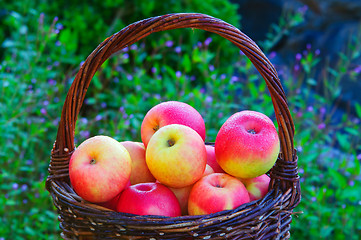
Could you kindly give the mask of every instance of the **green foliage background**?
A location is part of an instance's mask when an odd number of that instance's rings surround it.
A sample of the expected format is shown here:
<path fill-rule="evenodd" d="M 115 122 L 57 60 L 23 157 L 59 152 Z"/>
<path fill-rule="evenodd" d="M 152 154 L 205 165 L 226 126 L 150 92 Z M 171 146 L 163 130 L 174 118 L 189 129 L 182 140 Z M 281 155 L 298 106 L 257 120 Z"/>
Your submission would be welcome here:
<path fill-rule="evenodd" d="M 67 92 L 80 65 L 97 45 L 110 35 L 128 25 L 141 19 L 173 12 L 200 12 L 219 18 L 241 28 L 236 5 L 224 0 L 140 1 L 107 0 L 79 1 L 39 1 L 22 0 L 18 1 L 4 1 L 0 3 L 0 141 L 0 192 L 0 239 L 59 239 L 59 229 L 56 212 L 45 186 L 50 153 L 55 138 L 63 102 Z M 227 41 L 213 34 L 197 30 L 182 29 L 154 34 L 122 51 L 106 61 L 93 79 L 77 123 L 76 134 L 76 146 L 90 136 L 102 134 L 121 140 L 140 141 L 140 124 L 146 112 L 153 106 L 162 101 L 173 100 L 184 101 L 196 108 L 205 119 L 207 130 L 207 141 L 214 141 L 218 129 L 231 114 L 246 109 L 260 111 L 275 119 L 270 97 L 266 85 L 249 60 Z M 361 232 L 357 219 L 361 216 L 360 180 L 360 129 L 361 105 L 355 104 L 356 113 L 346 112 L 336 115 L 342 77 L 348 77 L 356 81 L 360 76 L 354 63 L 359 58 L 361 45 L 357 35 L 345 47 L 348 51 L 341 53 L 335 68 L 323 64 L 317 49 L 308 48 L 287 65 L 276 66 L 286 91 L 296 128 L 295 145 L 298 151 L 303 201 L 294 211 L 303 213 L 295 214 L 291 233 L 294 239 L 357 239 Z M 279 26 L 270 29 L 267 39 L 259 43 L 271 60 L 277 53 L 268 51 L 281 32 L 302 23 L 303 15 L 299 12 L 289 12 L 281 17 Z M 317 69 L 325 70 L 320 78 L 315 73 Z M 314 89 L 321 86 L 323 94 L 316 94 Z"/>

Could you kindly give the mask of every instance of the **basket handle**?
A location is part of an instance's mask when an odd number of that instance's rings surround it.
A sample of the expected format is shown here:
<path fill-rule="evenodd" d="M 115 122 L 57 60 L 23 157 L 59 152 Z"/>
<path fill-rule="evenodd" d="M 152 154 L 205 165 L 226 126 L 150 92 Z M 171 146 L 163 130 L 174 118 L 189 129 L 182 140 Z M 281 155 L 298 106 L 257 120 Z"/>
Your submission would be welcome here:
<path fill-rule="evenodd" d="M 285 163 L 290 163 L 297 164 L 297 159 L 294 152 L 294 146 L 293 142 L 294 132 L 294 124 L 288 106 L 285 94 L 276 71 L 271 63 L 255 43 L 255 42 L 235 27 L 219 19 L 204 14 L 188 13 L 177 13 L 154 17 L 139 21 L 128 26 L 104 40 L 88 57 L 77 74 L 69 90 L 62 110 L 61 119 L 58 128 L 57 137 L 53 147 L 51 163 L 49 169 L 50 175 L 64 176 L 68 174 L 68 165 L 69 157 L 74 149 L 74 133 L 76 121 L 88 87 L 92 78 L 103 62 L 116 52 L 126 47 L 155 32 L 181 28 L 195 28 L 204 30 L 215 33 L 227 39 L 237 46 L 251 61 L 264 79 L 270 92 L 279 128 L 279 136 L 281 145 L 282 161 L 278 158 L 275 168 L 284 168 Z"/>

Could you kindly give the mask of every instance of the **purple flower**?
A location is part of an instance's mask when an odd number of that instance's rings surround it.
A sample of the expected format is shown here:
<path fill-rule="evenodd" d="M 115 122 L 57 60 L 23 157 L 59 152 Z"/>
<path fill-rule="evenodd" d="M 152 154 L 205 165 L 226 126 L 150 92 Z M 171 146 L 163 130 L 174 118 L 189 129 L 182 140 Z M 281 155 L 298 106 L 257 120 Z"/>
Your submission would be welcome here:
<path fill-rule="evenodd" d="M 55 62 L 52 64 L 56 67 L 60 65 L 59 61 L 55 61 Z"/>
<path fill-rule="evenodd" d="M 113 82 L 118 83 L 119 82 L 119 78 L 118 77 L 114 77 L 113 80 Z"/>
<path fill-rule="evenodd" d="M 349 186 L 354 186 L 354 184 L 355 184 L 353 180 L 350 180 L 348 183 Z"/>
<path fill-rule="evenodd" d="M 132 44 L 134 45 L 131 45 L 130 49 L 133 50 L 137 50 L 138 48 L 136 44 Z"/>
<path fill-rule="evenodd" d="M 296 56 L 296 60 L 298 60 L 298 61 L 302 59 L 302 54 L 301 53 L 297 53 Z"/>
<path fill-rule="evenodd" d="M 27 198 L 26 200 L 25 198 L 22 202 L 24 203 L 22 204 L 27 204 L 28 202 Z"/>
<path fill-rule="evenodd" d="M 80 131 L 80 135 L 81 137 L 86 139 L 87 138 L 90 136 L 90 132 L 88 131 Z"/>
<path fill-rule="evenodd" d="M 154 75 L 155 74 L 157 70 L 154 66 L 153 68 L 152 66 L 151 71 Z"/>
<path fill-rule="evenodd" d="M 196 78 L 193 74 L 190 78 L 191 81 L 195 81 L 196 79 Z"/>
<path fill-rule="evenodd" d="M 174 48 L 174 51 L 179 54 L 180 52 L 181 54 L 181 48 L 182 47 L 178 46 Z"/>
<path fill-rule="evenodd" d="M 46 115 L 47 113 L 46 109 L 45 108 L 41 108 L 40 112 L 42 113 L 40 114 Z"/>
<path fill-rule="evenodd" d="M 203 93 L 201 94 L 205 93 L 205 88 L 202 87 L 200 90 L 200 93 Z"/>
<path fill-rule="evenodd" d="M 320 49 L 316 49 L 315 51 L 315 55 L 318 56 L 320 53 Z"/>
<path fill-rule="evenodd" d="M 106 108 L 107 104 L 104 102 L 101 103 L 101 108 Z"/>
<path fill-rule="evenodd" d="M 240 79 L 236 76 L 232 76 L 230 81 L 231 83 L 232 84 L 238 81 Z"/>
<path fill-rule="evenodd" d="M 218 118 L 222 118 L 223 117 L 223 113 L 221 112 L 219 113 L 218 114 Z"/>
<path fill-rule="evenodd" d="M 308 106 L 307 109 L 307 111 L 312 112 L 314 110 L 313 106 Z"/>
<path fill-rule="evenodd" d="M 58 17 L 56 15 L 53 20 L 54 23 L 58 21 Z"/>
<path fill-rule="evenodd" d="M 42 12 L 41 14 L 40 12 L 39 20 L 39 24 L 42 25 L 43 25 L 44 19 L 45 14 Z"/>
<path fill-rule="evenodd" d="M 202 42 L 198 41 L 197 43 L 197 47 L 201 48 L 202 46 Z"/>
<path fill-rule="evenodd" d="M 31 83 L 34 84 L 38 81 L 34 78 L 32 80 L 31 78 Z"/>
<path fill-rule="evenodd" d="M 356 158 L 359 160 L 361 160 L 361 154 L 358 154 Z"/>
<path fill-rule="evenodd" d="M 298 12 L 302 14 L 306 14 L 304 13 L 308 10 L 308 6 L 307 5 L 303 5 L 303 6 L 297 9 Z"/>
<path fill-rule="evenodd" d="M 223 80 L 226 78 L 226 74 L 221 74 L 220 79 Z"/>
<path fill-rule="evenodd" d="M 301 146 L 297 146 L 297 150 L 298 152 L 302 152 L 303 151 L 303 147 Z"/>
<path fill-rule="evenodd" d="M 299 174 L 303 174 L 304 173 L 304 169 L 303 168 L 299 168 Z"/>
<path fill-rule="evenodd" d="M 175 73 L 177 78 L 180 78 L 182 74 L 180 71 L 176 71 L 176 73 Z"/>
<path fill-rule="evenodd" d="M 46 106 L 50 103 L 48 102 L 50 101 L 46 100 L 44 102 L 43 100 L 43 105 Z"/>
<path fill-rule="evenodd" d="M 53 79 L 49 79 L 48 82 L 49 85 L 56 85 L 56 81 Z"/>
<path fill-rule="evenodd" d="M 129 58 L 129 54 L 128 53 L 124 53 L 123 56 L 124 59 L 128 59 Z"/>
<path fill-rule="evenodd" d="M 309 50 L 310 50 L 312 46 L 309 42 L 306 46 L 306 49 Z"/>
<path fill-rule="evenodd" d="M 81 61 L 79 65 L 81 68 L 82 66 L 83 65 L 85 61 Z"/>
<path fill-rule="evenodd" d="M 61 43 L 58 39 L 55 43 L 56 46 L 61 46 Z"/>
<path fill-rule="evenodd" d="M 299 71 L 300 67 L 297 63 L 294 67 L 294 71 L 297 72 Z"/>
<path fill-rule="evenodd" d="M 272 51 L 269 56 L 270 60 L 271 59 L 275 58 L 277 54 L 276 53 L 275 51 Z"/>
<path fill-rule="evenodd" d="M 127 119 L 124 121 L 124 125 L 129 126 L 130 122 L 129 119 Z"/>
<path fill-rule="evenodd" d="M 25 164 L 28 165 L 32 165 L 33 164 L 33 160 L 29 159 L 25 161 Z"/>
<path fill-rule="evenodd" d="M 166 47 L 172 47 L 174 43 L 173 41 L 169 40 L 170 41 L 166 41 L 165 44 Z"/>
<path fill-rule="evenodd" d="M 119 108 L 119 110 L 121 113 L 125 113 L 125 110 L 123 106 Z"/>
<path fill-rule="evenodd" d="M 58 23 L 55 25 L 56 29 L 61 30 L 64 28 L 63 24 L 59 23 Z"/>
<path fill-rule="evenodd" d="M 26 191 L 28 188 L 29 187 L 25 184 L 24 183 L 21 187 L 22 192 L 23 191 Z"/>
<path fill-rule="evenodd" d="M 126 47 L 121 50 L 124 52 L 128 52 L 129 48 L 127 47 Z"/>
<path fill-rule="evenodd" d="M 134 118 L 134 114 L 130 114 L 129 116 L 129 120 L 130 119 Z"/>
<path fill-rule="evenodd" d="M 320 130 L 325 128 L 326 126 L 326 124 L 325 123 L 321 123 L 318 125 L 318 129 L 320 129 Z"/>
<path fill-rule="evenodd" d="M 353 69 L 353 72 L 357 74 L 359 74 L 361 71 L 361 65 L 359 65 Z"/>
<path fill-rule="evenodd" d="M 131 74 L 127 74 L 127 76 L 126 76 L 129 81 L 133 80 L 133 76 Z"/>
<path fill-rule="evenodd" d="M 215 67 L 213 65 L 209 65 L 209 69 L 210 71 L 214 71 Z"/>
<path fill-rule="evenodd" d="M 211 103 L 213 100 L 213 98 L 211 96 L 207 96 L 205 100 L 207 103 Z"/>
<path fill-rule="evenodd" d="M 208 37 L 204 42 L 205 46 L 207 46 L 212 42 L 212 38 L 210 37 Z"/>
<path fill-rule="evenodd" d="M 18 190 L 19 184 L 17 183 L 13 183 L 12 185 L 12 189 L 16 190 L 17 188 Z"/>
<path fill-rule="evenodd" d="M 97 115 L 95 118 L 95 121 L 100 121 L 103 117 L 101 115 Z"/>
<path fill-rule="evenodd" d="M 312 197 L 311 200 L 313 202 L 314 202 L 318 199 L 316 197 Z"/>

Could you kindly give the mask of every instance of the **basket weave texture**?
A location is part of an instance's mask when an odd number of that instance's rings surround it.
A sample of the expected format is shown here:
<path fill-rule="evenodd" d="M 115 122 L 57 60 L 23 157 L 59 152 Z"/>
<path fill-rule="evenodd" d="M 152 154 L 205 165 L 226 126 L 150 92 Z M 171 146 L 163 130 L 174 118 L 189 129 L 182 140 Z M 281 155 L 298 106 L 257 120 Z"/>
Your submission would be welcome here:
<path fill-rule="evenodd" d="M 62 238 L 67 239 L 288 239 L 293 210 L 299 204 L 301 197 L 299 179 L 297 168 L 297 155 L 293 144 L 294 126 L 285 95 L 276 71 L 274 67 L 260 49 L 249 37 L 233 26 L 223 21 L 204 14 L 186 13 L 178 13 L 155 17 L 143 20 L 130 25 L 106 39 L 89 55 L 77 74 L 68 92 L 62 111 L 56 139 L 52 150 L 46 187 L 53 199 L 54 204 L 58 212 Z M 88 87 L 93 76 L 105 60 L 118 51 L 153 33 L 178 28 L 192 28 L 201 29 L 215 33 L 229 40 L 235 45 L 248 57 L 264 79 L 270 92 L 279 129 L 278 129 L 281 145 L 281 152 L 275 165 L 269 172 L 271 180 L 268 194 L 262 199 L 245 204 L 233 210 L 228 210 L 208 215 L 172 217 L 154 216 L 141 216 L 115 212 L 83 200 L 74 192 L 69 179 L 69 160 L 75 148 L 74 143 L 74 132 L 76 121 Z"/>

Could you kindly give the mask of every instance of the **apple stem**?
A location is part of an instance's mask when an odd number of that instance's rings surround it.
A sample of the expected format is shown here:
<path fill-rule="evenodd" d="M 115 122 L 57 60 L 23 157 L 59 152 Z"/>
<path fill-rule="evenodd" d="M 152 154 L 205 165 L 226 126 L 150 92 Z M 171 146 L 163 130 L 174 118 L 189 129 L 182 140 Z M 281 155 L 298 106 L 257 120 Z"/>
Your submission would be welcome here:
<path fill-rule="evenodd" d="M 155 132 L 159 129 L 159 125 L 158 125 L 154 127 L 153 128 L 154 132 Z"/>
<path fill-rule="evenodd" d="M 91 159 L 90 164 L 92 165 L 96 163 L 96 160 L 95 159 Z"/>
<path fill-rule="evenodd" d="M 174 139 L 170 139 L 166 142 L 168 142 L 168 146 L 171 147 L 175 144 L 175 143 Z"/>

